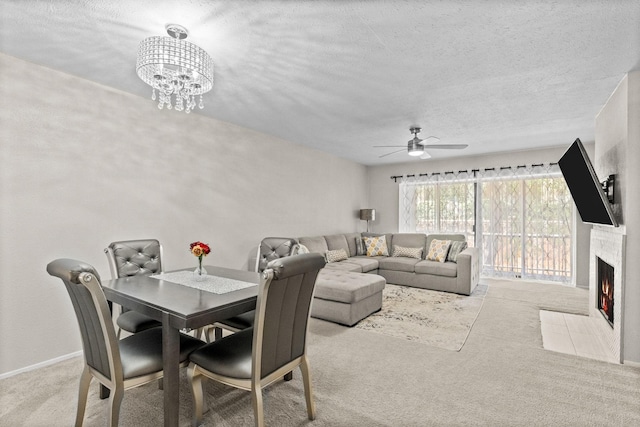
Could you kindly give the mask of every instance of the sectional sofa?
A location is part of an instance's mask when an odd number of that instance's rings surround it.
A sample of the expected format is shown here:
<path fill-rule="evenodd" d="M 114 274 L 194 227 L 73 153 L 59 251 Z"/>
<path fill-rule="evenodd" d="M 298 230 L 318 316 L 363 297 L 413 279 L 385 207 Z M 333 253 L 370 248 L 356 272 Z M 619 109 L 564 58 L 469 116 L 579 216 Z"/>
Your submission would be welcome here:
<path fill-rule="evenodd" d="M 388 255 L 367 256 L 364 252 L 364 238 L 376 238 L 384 235 L 369 233 L 349 233 L 322 236 L 302 237 L 298 239 L 300 247 L 299 251 L 320 253 L 327 258 L 328 263 L 318 276 L 314 301 L 311 316 L 351 326 L 381 308 L 382 304 L 382 291 L 386 283 L 390 283 L 466 295 L 470 295 L 478 284 L 480 269 L 478 248 L 469 247 L 458 253 L 455 262 L 443 260 L 437 261 L 426 259 L 433 240 L 460 242 L 465 242 L 465 236 L 458 234 L 439 234 L 427 235 L 419 233 L 406 233 L 384 234 Z"/>

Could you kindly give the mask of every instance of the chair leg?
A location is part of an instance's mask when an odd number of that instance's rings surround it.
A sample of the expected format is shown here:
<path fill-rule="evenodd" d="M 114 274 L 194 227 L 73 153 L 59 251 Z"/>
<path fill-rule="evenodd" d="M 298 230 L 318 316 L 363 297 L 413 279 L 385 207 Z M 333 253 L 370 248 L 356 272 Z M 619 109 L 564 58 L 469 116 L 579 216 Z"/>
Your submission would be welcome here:
<path fill-rule="evenodd" d="M 110 399 L 109 404 L 110 402 L 109 427 L 118 427 L 120 408 L 124 393 L 124 389 L 122 385 L 116 385 L 111 391 Z"/>
<path fill-rule="evenodd" d="M 196 328 L 198 329 L 194 330 L 194 334 L 193 336 L 198 339 L 200 340 L 204 330 L 205 334 L 206 334 L 206 328 L 204 327 L 200 327 L 202 328 Z M 206 337 L 205 338 L 206 340 Z"/>
<path fill-rule="evenodd" d="M 223 332 L 222 328 L 218 327 L 215 327 L 214 330 L 215 337 L 215 341 L 221 340 L 223 336 Z"/>
<path fill-rule="evenodd" d="M 188 366 L 187 373 L 191 387 L 192 395 L 194 404 L 193 411 L 192 426 L 196 427 L 200 425 L 202 421 L 203 415 L 204 397 L 202 379 L 202 374 L 197 371 L 197 366 L 192 363 Z"/>
<path fill-rule="evenodd" d="M 301 362 L 300 367 L 302 374 L 303 383 L 305 391 L 305 397 L 307 406 L 308 416 L 309 420 L 314 420 L 316 417 L 316 411 L 313 396 L 309 363 L 306 355 L 303 355 Z"/>
<path fill-rule="evenodd" d="M 254 385 L 251 390 L 253 408 L 254 412 L 255 426 L 258 427 L 264 427 L 264 420 L 263 403 L 262 392 L 261 388 L 256 388 Z"/>
<path fill-rule="evenodd" d="M 85 364 L 85 366 L 81 375 L 80 380 L 78 398 L 78 403 L 76 419 L 75 424 L 76 427 L 81 427 L 83 424 L 84 415 L 88 396 L 89 388 L 92 378 L 89 368 Z"/>

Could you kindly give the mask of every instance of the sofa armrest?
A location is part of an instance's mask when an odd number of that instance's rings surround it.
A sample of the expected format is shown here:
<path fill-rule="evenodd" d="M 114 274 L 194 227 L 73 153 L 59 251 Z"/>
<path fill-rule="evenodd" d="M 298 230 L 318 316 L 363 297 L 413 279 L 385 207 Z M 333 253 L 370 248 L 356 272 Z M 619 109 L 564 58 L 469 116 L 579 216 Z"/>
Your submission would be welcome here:
<path fill-rule="evenodd" d="M 467 295 L 471 294 L 479 282 L 480 268 L 480 262 L 479 249 L 474 247 L 469 247 L 460 253 L 457 258 L 457 279 L 458 283 L 457 286 L 459 292 Z"/>

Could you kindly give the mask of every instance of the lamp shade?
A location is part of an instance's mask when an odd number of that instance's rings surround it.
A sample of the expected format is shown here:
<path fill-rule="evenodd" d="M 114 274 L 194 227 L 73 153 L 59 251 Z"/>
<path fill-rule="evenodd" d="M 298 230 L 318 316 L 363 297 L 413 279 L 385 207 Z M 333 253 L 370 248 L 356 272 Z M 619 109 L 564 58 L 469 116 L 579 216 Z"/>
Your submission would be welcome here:
<path fill-rule="evenodd" d="M 371 221 L 375 220 L 375 209 L 361 209 L 360 212 L 360 219 L 363 220 Z"/>

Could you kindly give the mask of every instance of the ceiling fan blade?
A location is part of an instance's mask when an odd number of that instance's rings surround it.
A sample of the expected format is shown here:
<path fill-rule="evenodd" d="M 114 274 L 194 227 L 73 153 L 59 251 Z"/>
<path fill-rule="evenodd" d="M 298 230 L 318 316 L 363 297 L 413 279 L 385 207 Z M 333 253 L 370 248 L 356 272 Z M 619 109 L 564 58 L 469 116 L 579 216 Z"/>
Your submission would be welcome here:
<path fill-rule="evenodd" d="M 398 153 L 402 151 L 404 151 L 407 149 L 405 148 L 398 150 L 379 156 L 379 158 L 381 158 L 394 154 Z"/>
<path fill-rule="evenodd" d="M 440 138 L 439 138 L 435 136 L 429 136 L 424 139 L 419 141 L 418 144 L 422 145 L 426 145 L 429 143 L 436 143 L 440 141 Z"/>
<path fill-rule="evenodd" d="M 463 149 L 468 147 L 468 144 L 423 144 L 424 147 L 430 149 Z"/>
<path fill-rule="evenodd" d="M 375 146 L 372 147 L 376 148 L 381 148 L 398 147 L 405 147 L 406 149 L 406 145 L 379 145 Z"/>
<path fill-rule="evenodd" d="M 424 151 L 422 155 L 418 158 L 423 159 L 428 159 L 432 157 L 427 151 Z"/>

